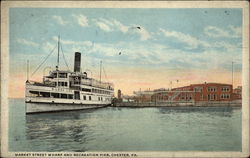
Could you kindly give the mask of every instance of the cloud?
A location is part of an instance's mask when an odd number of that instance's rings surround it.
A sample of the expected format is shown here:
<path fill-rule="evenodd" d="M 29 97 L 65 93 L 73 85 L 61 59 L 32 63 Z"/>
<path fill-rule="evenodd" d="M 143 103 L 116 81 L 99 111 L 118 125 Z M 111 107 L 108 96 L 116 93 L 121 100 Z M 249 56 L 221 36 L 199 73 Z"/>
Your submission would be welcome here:
<path fill-rule="evenodd" d="M 122 31 L 124 33 L 128 32 L 127 31 L 126 26 L 125 26 L 118 21 L 116 20 L 110 20 L 102 18 L 98 18 L 100 19 L 93 19 L 93 20 L 96 25 L 97 26 L 102 30 L 106 32 L 109 32 L 117 30 Z M 122 27 L 122 29 L 119 28 Z"/>
<path fill-rule="evenodd" d="M 151 37 L 150 33 L 145 29 L 146 28 L 140 27 L 141 28 L 137 30 L 137 33 L 140 35 L 140 39 L 143 40 L 147 40 L 151 38 Z"/>
<path fill-rule="evenodd" d="M 42 44 L 42 47 L 45 52 L 49 52 L 55 49 L 56 46 L 57 48 L 57 45 L 53 43 L 47 42 L 46 42 Z"/>
<path fill-rule="evenodd" d="M 185 34 L 181 32 L 173 31 L 171 31 L 160 28 L 160 30 L 164 35 L 164 36 L 168 37 L 172 37 L 177 39 L 177 40 L 186 44 L 192 49 L 194 49 L 198 47 L 200 45 L 205 47 L 209 47 L 210 45 L 209 43 L 198 39 L 194 37 L 189 35 L 190 34 Z"/>
<path fill-rule="evenodd" d="M 120 31 L 124 33 L 128 32 L 129 27 L 124 25 L 120 22 L 116 20 L 113 21 L 113 22 L 116 27 L 117 25 L 117 27 Z"/>
<path fill-rule="evenodd" d="M 229 27 L 233 33 L 234 33 L 235 37 L 241 37 L 242 35 L 242 28 L 240 27 L 238 27 L 231 25 Z"/>
<path fill-rule="evenodd" d="M 106 32 L 111 32 L 112 31 L 111 27 L 107 24 L 103 22 L 96 22 L 96 24 L 100 29 L 105 31 Z"/>
<path fill-rule="evenodd" d="M 226 30 L 228 31 L 222 29 L 218 27 L 212 26 L 208 26 L 204 29 L 204 33 L 210 37 L 217 38 L 222 38 L 220 37 L 229 38 L 237 38 L 241 37 L 241 27 L 236 27 L 231 25 L 227 27 L 230 28 Z"/>
<path fill-rule="evenodd" d="M 113 19 L 110 20 L 102 18 L 98 18 L 100 19 L 93 19 L 93 20 L 97 27 L 98 27 L 102 30 L 106 32 L 119 31 L 125 34 L 126 33 L 135 33 L 139 35 L 141 40 L 147 40 L 152 37 L 151 36 L 149 32 L 144 28 L 141 26 L 133 24 L 131 25 L 125 25 L 120 22 L 120 21 Z M 140 27 L 140 29 L 137 29 L 137 27 Z"/>
<path fill-rule="evenodd" d="M 67 25 L 65 24 L 69 23 L 64 20 L 63 19 L 61 16 L 58 16 L 54 15 L 56 16 L 51 17 L 56 20 L 58 24 L 63 25 Z"/>
<path fill-rule="evenodd" d="M 72 16 L 76 19 L 78 24 L 83 27 L 89 26 L 88 25 L 88 18 L 86 16 L 82 15 L 83 14 L 77 15 L 73 14 Z"/>
<path fill-rule="evenodd" d="M 70 40 L 60 39 L 60 43 L 64 44 L 65 45 L 82 45 L 87 46 L 91 46 L 94 44 L 90 41 L 76 41 Z M 58 37 L 57 36 L 53 36 L 53 40 L 56 41 L 58 41 Z"/>
<path fill-rule="evenodd" d="M 237 51 L 238 50 L 242 47 L 240 43 L 231 44 L 224 41 L 217 41 L 213 43 L 213 46 L 216 48 L 223 48 L 227 50 L 229 52 Z"/>
<path fill-rule="evenodd" d="M 22 39 L 17 39 L 17 42 L 21 44 L 28 45 L 29 46 L 36 47 L 40 44 L 34 43 L 36 42 L 31 41 L 21 38 Z"/>

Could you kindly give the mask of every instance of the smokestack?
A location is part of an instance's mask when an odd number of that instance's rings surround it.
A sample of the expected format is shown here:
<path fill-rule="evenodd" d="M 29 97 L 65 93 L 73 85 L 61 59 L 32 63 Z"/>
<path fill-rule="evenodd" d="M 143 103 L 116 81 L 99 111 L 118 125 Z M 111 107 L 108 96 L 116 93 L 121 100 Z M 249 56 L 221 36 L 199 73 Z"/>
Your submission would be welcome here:
<path fill-rule="evenodd" d="M 74 67 L 74 72 L 80 72 L 81 60 L 81 53 L 79 52 L 75 52 L 75 56 Z"/>

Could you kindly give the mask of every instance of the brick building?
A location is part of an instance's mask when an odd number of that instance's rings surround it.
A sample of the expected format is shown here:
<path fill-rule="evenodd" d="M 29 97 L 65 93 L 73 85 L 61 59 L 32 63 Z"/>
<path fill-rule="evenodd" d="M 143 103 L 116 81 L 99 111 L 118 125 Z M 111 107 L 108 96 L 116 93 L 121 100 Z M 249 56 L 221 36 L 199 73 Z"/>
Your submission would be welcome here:
<path fill-rule="evenodd" d="M 181 92 L 178 98 L 180 100 L 187 99 L 197 101 L 229 101 L 233 100 L 233 92 L 232 85 L 228 84 L 214 83 L 205 83 L 203 84 L 192 84 L 189 86 L 181 87 L 173 89 L 172 91 L 184 91 L 182 92 Z"/>
<path fill-rule="evenodd" d="M 151 102 L 160 101 L 158 102 L 165 101 L 175 101 L 180 102 L 191 101 L 195 102 L 218 101 L 228 101 L 237 100 L 241 99 L 241 87 L 239 87 L 233 90 L 232 85 L 228 84 L 218 83 L 204 83 L 202 84 L 192 84 L 188 86 L 181 87 L 175 88 L 171 90 L 164 89 L 160 89 L 152 91 L 146 91 L 138 92 L 136 95 L 135 100 L 137 100 L 137 102 Z"/>

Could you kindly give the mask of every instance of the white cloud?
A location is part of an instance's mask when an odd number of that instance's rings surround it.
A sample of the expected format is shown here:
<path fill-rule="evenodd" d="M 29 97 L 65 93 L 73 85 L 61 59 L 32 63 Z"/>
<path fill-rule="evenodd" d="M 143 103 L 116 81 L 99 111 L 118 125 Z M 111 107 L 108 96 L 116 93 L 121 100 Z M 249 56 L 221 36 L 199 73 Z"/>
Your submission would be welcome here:
<path fill-rule="evenodd" d="M 144 28 L 141 26 L 133 24 L 134 25 L 127 26 L 123 24 L 119 21 L 114 19 L 110 20 L 102 18 L 98 18 L 100 19 L 95 19 L 93 20 L 96 25 L 97 26 L 101 29 L 107 32 L 115 31 L 119 31 L 125 34 L 126 33 L 135 33 L 139 35 L 141 40 L 147 40 L 152 37 L 151 36 L 149 32 Z M 136 28 L 139 27 L 140 27 L 140 29 Z"/>
<path fill-rule="evenodd" d="M 224 30 L 218 27 L 212 26 L 208 26 L 204 29 L 204 33 L 209 36 L 215 38 L 219 38 L 223 37 L 228 38 L 237 38 L 241 36 L 241 29 L 240 27 L 236 27 L 231 25 L 227 27 L 230 29 Z"/>
<path fill-rule="evenodd" d="M 22 39 L 17 39 L 17 42 L 21 44 L 28 45 L 28 46 L 37 47 L 38 45 L 38 44 L 32 41 L 31 41 L 21 38 Z"/>
<path fill-rule="evenodd" d="M 124 25 L 120 22 L 116 20 L 113 21 L 115 26 L 117 26 L 117 27 L 120 31 L 124 33 L 128 32 L 129 27 Z"/>
<path fill-rule="evenodd" d="M 110 26 L 103 22 L 96 22 L 96 25 L 101 29 L 107 32 L 113 31 L 112 30 L 110 27 Z"/>
<path fill-rule="evenodd" d="M 61 16 L 58 16 L 54 15 L 56 16 L 51 17 L 56 20 L 58 24 L 63 25 L 67 25 L 65 24 L 69 23 L 64 20 L 63 19 Z"/>
<path fill-rule="evenodd" d="M 76 51 L 84 52 L 83 54 L 87 56 L 84 59 L 84 63 L 88 62 L 88 66 L 91 63 L 98 63 L 100 58 L 110 63 L 125 64 L 152 65 L 164 65 L 170 69 L 196 68 L 197 69 L 210 69 L 227 68 L 228 64 L 233 60 L 241 64 L 241 55 L 239 49 L 231 49 L 234 45 L 224 42 L 214 42 L 212 48 L 199 52 L 186 51 L 179 49 L 173 48 L 165 44 L 161 44 L 153 43 L 146 45 L 143 43 L 125 42 L 121 42 L 113 44 L 109 43 L 94 43 L 90 41 L 81 41 L 61 40 L 61 43 L 65 45 L 64 48 L 68 53 Z M 225 50 L 219 50 L 217 49 L 222 47 L 229 48 Z M 49 47 L 53 47 L 48 43 L 43 46 Z M 55 36 L 53 40 L 58 40 Z M 118 53 L 121 52 L 121 55 Z"/>
<path fill-rule="evenodd" d="M 238 51 L 241 47 L 241 45 L 239 43 L 233 44 L 228 43 L 224 41 L 216 41 L 218 42 L 214 42 L 213 45 L 215 48 L 224 48 L 228 51 L 230 52 L 235 51 L 237 51 L 238 48 Z"/>
<path fill-rule="evenodd" d="M 110 20 L 102 18 L 98 18 L 100 19 L 93 19 L 93 20 L 96 25 L 97 26 L 102 30 L 108 32 L 114 31 L 116 30 L 120 30 L 119 27 L 122 26 L 124 26 L 118 21 L 114 20 Z"/>
<path fill-rule="evenodd" d="M 139 27 L 141 28 L 137 30 L 137 32 L 140 36 L 140 39 L 143 40 L 147 40 L 152 37 L 151 36 L 150 34 L 145 28 L 141 27 Z"/>
<path fill-rule="evenodd" d="M 77 21 L 77 22 L 80 26 L 84 27 L 88 26 L 88 18 L 85 16 L 81 14 L 79 15 L 72 15 Z"/>
<path fill-rule="evenodd" d="M 242 28 L 240 27 L 238 27 L 230 25 L 229 27 L 232 31 L 234 33 L 235 37 L 241 37 L 242 33 Z"/>
<path fill-rule="evenodd" d="M 208 42 L 202 41 L 194 37 L 189 35 L 190 34 L 185 34 L 181 32 L 173 31 L 171 31 L 160 28 L 160 31 L 167 37 L 171 37 L 175 38 L 180 41 L 184 43 L 185 43 L 190 46 L 191 49 L 197 48 L 200 44 L 201 45 L 205 47 L 209 47 L 211 45 Z"/>
<path fill-rule="evenodd" d="M 65 45 L 80 45 L 89 46 L 89 47 L 93 45 L 94 44 L 90 41 L 76 41 L 68 40 L 60 39 L 60 43 L 64 44 Z M 54 36 L 53 35 L 53 40 L 56 41 L 58 41 L 58 37 Z"/>
<path fill-rule="evenodd" d="M 49 42 L 46 42 L 42 44 L 42 47 L 45 52 L 49 52 L 53 50 L 53 48 L 54 50 L 57 45 L 53 43 L 53 44 Z"/>

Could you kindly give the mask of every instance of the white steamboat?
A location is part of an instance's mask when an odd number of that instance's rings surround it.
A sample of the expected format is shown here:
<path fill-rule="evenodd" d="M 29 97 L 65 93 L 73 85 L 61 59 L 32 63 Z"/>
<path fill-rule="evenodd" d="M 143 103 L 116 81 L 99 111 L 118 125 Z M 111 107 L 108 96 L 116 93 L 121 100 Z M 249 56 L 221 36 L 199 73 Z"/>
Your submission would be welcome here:
<path fill-rule="evenodd" d="M 74 68 L 74 72 L 70 71 L 62 71 L 58 69 L 58 65 L 56 66 L 56 70 L 50 72 L 48 76 L 43 76 L 43 82 L 38 82 L 27 80 L 26 83 L 26 92 L 25 96 L 26 108 L 26 114 L 33 113 L 50 112 L 54 112 L 72 110 L 76 110 L 89 109 L 103 107 L 107 106 L 111 104 L 114 91 L 113 84 L 105 82 L 101 82 L 101 78 L 99 81 L 92 78 L 92 75 L 90 79 L 86 72 L 80 72 L 81 60 L 81 53 L 77 52 L 75 54 Z M 58 50 L 58 59 L 59 57 L 59 49 Z M 59 47 L 59 41 L 57 46 Z"/>

